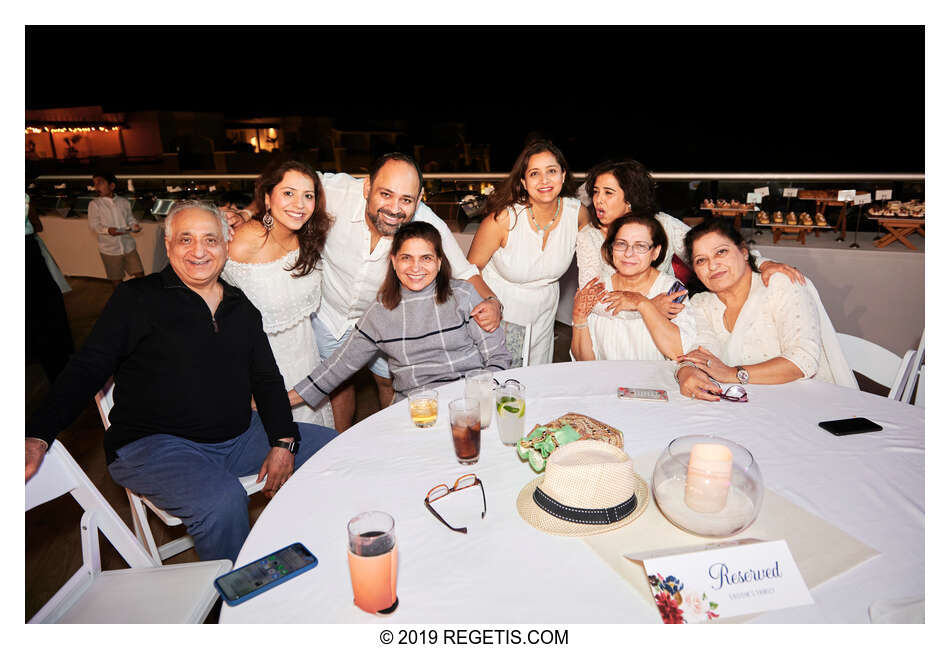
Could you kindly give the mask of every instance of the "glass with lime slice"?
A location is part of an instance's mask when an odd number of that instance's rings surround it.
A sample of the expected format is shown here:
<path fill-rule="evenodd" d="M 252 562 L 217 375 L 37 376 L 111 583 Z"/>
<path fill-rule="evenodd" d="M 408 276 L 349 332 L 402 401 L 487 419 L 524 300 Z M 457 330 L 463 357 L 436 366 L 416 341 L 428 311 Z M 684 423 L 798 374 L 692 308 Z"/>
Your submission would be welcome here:
<path fill-rule="evenodd" d="M 525 389 L 523 385 L 511 382 L 495 388 L 496 419 L 502 444 L 514 445 L 523 437 L 525 409 Z"/>

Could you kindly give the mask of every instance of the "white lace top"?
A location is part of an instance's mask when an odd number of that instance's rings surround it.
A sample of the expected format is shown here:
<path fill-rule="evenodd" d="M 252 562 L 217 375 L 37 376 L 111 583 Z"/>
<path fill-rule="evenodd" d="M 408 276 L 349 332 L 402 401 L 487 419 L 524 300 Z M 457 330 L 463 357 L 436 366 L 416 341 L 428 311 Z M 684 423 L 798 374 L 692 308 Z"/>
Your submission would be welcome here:
<path fill-rule="evenodd" d="M 241 289 L 262 314 L 264 331 L 269 334 L 281 332 L 293 326 L 316 310 L 320 304 L 322 272 L 322 262 L 308 275 L 294 279 L 288 269 L 297 262 L 299 250 L 293 250 L 280 259 L 263 263 L 240 263 L 229 258 L 222 272 L 222 279 Z"/>
<path fill-rule="evenodd" d="M 225 281 L 241 289 L 262 315 L 263 327 L 288 391 L 310 371 L 321 362 L 309 316 L 319 308 L 321 295 L 322 267 L 320 262 L 310 274 L 294 278 L 288 269 L 296 263 L 300 251 L 294 250 L 277 260 L 263 263 L 243 263 L 228 259 L 221 276 Z M 312 423 L 334 427 L 332 412 L 328 401 L 324 401 L 317 409 L 304 403 L 292 409 L 294 421 Z"/>

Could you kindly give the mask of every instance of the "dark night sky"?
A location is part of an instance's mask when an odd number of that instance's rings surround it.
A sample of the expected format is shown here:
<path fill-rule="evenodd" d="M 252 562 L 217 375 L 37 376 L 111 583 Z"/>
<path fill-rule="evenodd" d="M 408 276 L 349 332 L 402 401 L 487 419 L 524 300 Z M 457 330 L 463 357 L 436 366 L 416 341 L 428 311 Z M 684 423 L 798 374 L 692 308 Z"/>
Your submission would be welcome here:
<path fill-rule="evenodd" d="M 723 27 L 706 28 L 562 27 L 540 28 L 448 27 L 176 28 L 27 27 L 26 35 L 26 108 L 101 104 L 107 111 L 158 109 L 221 111 L 235 116 L 312 114 L 335 117 L 343 128 L 369 127 L 374 119 L 407 119 L 413 141 L 427 141 L 432 122 L 464 120 L 470 141 L 492 143 L 494 170 L 507 170 L 529 131 L 548 133 L 564 150 L 573 168 L 582 170 L 604 157 L 634 157 L 656 171 L 796 171 L 923 172 L 924 163 L 924 31 L 922 27 L 810 28 Z"/>

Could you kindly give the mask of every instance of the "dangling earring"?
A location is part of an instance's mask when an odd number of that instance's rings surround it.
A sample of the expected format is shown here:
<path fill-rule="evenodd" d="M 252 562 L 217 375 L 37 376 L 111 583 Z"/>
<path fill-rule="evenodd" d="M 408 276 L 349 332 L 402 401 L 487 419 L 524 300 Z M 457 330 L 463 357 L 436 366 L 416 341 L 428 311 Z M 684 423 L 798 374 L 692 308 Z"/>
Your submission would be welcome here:
<path fill-rule="evenodd" d="M 274 224 L 274 219 L 269 210 L 265 212 L 265 213 L 261 220 L 262 224 L 266 230 L 270 231 Z"/>

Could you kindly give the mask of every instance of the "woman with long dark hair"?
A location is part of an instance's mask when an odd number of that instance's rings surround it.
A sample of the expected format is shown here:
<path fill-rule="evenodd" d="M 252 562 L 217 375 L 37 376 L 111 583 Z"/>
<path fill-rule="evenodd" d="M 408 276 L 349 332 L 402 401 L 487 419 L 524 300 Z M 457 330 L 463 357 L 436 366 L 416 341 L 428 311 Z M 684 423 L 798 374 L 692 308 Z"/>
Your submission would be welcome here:
<path fill-rule="evenodd" d="M 443 250 L 440 232 L 432 225 L 422 221 L 414 221 L 401 226 L 393 236 L 389 269 L 375 301 L 358 321 L 353 332 L 342 345 L 318 365 L 289 392 L 291 405 L 319 402 L 378 352 L 388 358 L 396 399 L 403 398 L 411 390 L 458 380 L 469 370 L 482 368 L 507 369 L 512 358 L 505 345 L 504 331 L 500 327 L 489 333 L 485 332 L 470 315 L 474 306 L 482 301 L 476 289 L 467 281 L 452 279 L 450 265 Z"/>
<path fill-rule="evenodd" d="M 532 327 L 528 364 L 533 365 L 553 362 L 553 326 L 559 298 L 559 279 L 568 268 L 574 255 L 578 230 L 588 223 L 588 212 L 574 196 L 576 187 L 563 153 L 549 140 L 537 140 L 528 144 L 519 155 L 502 187 L 488 198 L 487 212 L 473 240 L 467 259 L 480 269 L 485 282 L 499 298 L 504 308 L 503 319 Z"/>
<path fill-rule="evenodd" d="M 254 217 L 236 230 L 230 245 L 229 258 L 221 276 L 224 280 L 242 290 L 261 313 L 264 327 L 277 363 L 288 389 L 303 377 L 320 360 L 309 316 L 319 307 L 321 295 L 321 255 L 331 221 L 325 209 L 325 197 L 318 175 L 309 165 L 293 160 L 268 167 L 255 182 Z M 293 420 L 335 428 L 329 401 L 325 401 L 315 409 L 306 404 L 293 409 Z"/>

